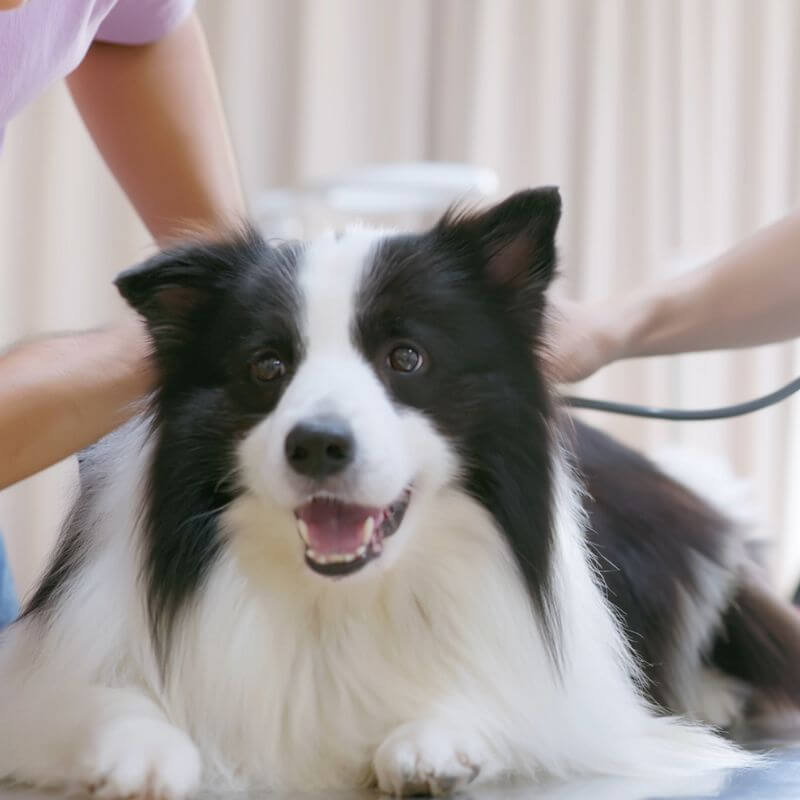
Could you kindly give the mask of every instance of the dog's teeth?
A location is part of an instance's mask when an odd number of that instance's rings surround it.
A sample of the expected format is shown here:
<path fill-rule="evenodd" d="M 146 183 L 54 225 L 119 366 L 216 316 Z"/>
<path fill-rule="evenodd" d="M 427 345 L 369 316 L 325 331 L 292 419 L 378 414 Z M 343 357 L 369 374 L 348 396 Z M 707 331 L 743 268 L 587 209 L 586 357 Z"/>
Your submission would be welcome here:
<path fill-rule="evenodd" d="M 331 554 L 329 557 L 330 561 L 334 563 L 346 563 L 355 560 L 355 554 L 342 553 L 344 554 Z"/>
<path fill-rule="evenodd" d="M 309 533 L 307 524 L 301 519 L 297 519 L 297 525 L 299 533 L 303 541 L 307 544 L 309 544 Z"/>
<path fill-rule="evenodd" d="M 308 549 L 307 554 L 308 558 L 319 564 L 325 564 L 329 563 L 329 557 L 323 554 L 319 554 L 312 549 Z"/>
<path fill-rule="evenodd" d="M 362 537 L 362 541 L 363 545 L 368 544 L 373 535 L 375 524 L 373 517 L 369 515 L 363 524 L 362 531 L 361 530 Z"/>
<path fill-rule="evenodd" d="M 356 553 L 356 557 L 362 557 L 366 554 L 367 546 L 366 544 L 362 544 L 357 550 Z"/>
<path fill-rule="evenodd" d="M 321 554 L 309 548 L 306 552 L 308 558 L 318 564 L 324 565 L 334 563 L 346 563 L 354 561 L 359 555 L 363 555 L 367 548 L 362 547 L 361 552 L 353 553 L 341 553 Z"/>

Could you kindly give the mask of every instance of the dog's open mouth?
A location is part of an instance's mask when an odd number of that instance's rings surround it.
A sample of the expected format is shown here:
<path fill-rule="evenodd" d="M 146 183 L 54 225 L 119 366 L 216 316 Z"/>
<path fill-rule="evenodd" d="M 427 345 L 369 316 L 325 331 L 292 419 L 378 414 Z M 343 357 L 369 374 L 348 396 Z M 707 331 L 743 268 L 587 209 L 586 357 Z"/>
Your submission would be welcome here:
<path fill-rule="evenodd" d="M 299 533 L 305 545 L 305 559 L 310 568 L 323 575 L 340 576 L 354 572 L 382 553 L 384 540 L 399 528 L 409 504 L 411 493 L 408 488 L 392 504 L 381 508 L 361 506 L 326 497 L 315 498 L 295 510 Z"/>

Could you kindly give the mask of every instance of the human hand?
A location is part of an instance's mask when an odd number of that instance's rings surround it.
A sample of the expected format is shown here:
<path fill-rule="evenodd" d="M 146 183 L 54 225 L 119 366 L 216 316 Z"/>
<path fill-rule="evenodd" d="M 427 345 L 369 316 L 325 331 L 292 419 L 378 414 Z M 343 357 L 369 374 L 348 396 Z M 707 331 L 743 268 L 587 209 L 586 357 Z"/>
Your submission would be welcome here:
<path fill-rule="evenodd" d="M 557 383 L 573 383 L 587 378 L 599 369 L 620 357 L 620 345 L 614 332 L 613 315 L 607 303 L 578 302 L 562 297 L 550 297 L 546 313 L 545 326 L 541 356 L 546 374 Z"/>
<path fill-rule="evenodd" d="M 130 392 L 141 396 L 152 390 L 156 380 L 156 370 L 152 357 L 152 341 L 144 320 L 136 314 L 127 311 L 123 320 L 98 333 L 107 339 L 110 350 L 117 352 L 119 357 L 127 366 L 126 372 L 131 376 L 128 384 Z"/>

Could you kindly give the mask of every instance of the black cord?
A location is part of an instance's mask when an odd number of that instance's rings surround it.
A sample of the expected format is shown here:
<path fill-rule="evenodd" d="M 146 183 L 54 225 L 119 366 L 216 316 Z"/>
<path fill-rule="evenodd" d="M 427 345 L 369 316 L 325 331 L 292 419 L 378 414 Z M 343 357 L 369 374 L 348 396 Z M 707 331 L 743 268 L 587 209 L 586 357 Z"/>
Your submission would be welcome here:
<path fill-rule="evenodd" d="M 713 409 L 695 410 L 665 409 L 618 402 L 604 401 L 571 396 L 562 397 L 562 402 L 572 408 L 595 410 L 630 416 L 678 421 L 699 421 L 731 418 L 751 413 L 782 401 L 800 390 L 800 376 L 780 389 L 768 395 L 749 401 L 737 404 Z"/>

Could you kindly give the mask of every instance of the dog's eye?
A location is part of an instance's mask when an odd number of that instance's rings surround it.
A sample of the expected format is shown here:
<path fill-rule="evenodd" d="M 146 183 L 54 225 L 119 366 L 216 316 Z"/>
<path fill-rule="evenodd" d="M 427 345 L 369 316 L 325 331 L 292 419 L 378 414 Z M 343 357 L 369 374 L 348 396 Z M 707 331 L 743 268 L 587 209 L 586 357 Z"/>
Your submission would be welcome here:
<path fill-rule="evenodd" d="M 392 349 L 387 358 L 387 362 L 389 366 L 393 371 L 403 373 L 413 373 L 420 369 L 423 365 L 424 361 L 423 357 L 419 351 L 409 345 L 403 344 Z"/>
<path fill-rule="evenodd" d="M 286 365 L 277 353 L 270 351 L 259 356 L 258 359 L 251 364 L 250 373 L 253 380 L 258 383 L 270 382 L 282 377 L 286 374 Z"/>

